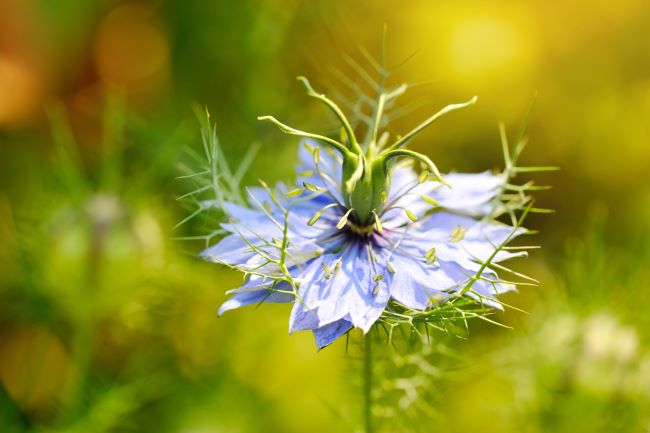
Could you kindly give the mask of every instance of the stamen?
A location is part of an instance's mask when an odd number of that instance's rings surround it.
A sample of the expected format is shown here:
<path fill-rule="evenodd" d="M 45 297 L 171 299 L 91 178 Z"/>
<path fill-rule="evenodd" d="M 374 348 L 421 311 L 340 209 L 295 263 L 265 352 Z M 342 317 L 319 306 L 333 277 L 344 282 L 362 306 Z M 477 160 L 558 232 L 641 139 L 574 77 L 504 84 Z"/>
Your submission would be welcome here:
<path fill-rule="evenodd" d="M 401 206 L 392 206 L 392 207 L 385 208 L 383 213 L 385 213 L 391 210 L 396 209 L 401 209 L 407 216 L 412 222 L 416 222 L 418 219 L 417 215 L 416 215 L 411 211 Z"/>
<path fill-rule="evenodd" d="M 338 189 L 339 188 L 340 188 L 339 184 L 326 173 L 323 173 L 318 162 L 315 162 L 314 167 L 315 165 L 316 172 L 323 182 L 323 184 L 329 183 L 334 187 Z M 333 198 L 336 202 L 336 200 L 330 190 L 327 187 L 327 192 L 329 196 Z"/>
<path fill-rule="evenodd" d="M 323 188 L 319 187 L 308 182 L 303 182 L 304 187 L 308 190 L 312 192 L 326 192 L 327 190 Z"/>
<path fill-rule="evenodd" d="M 337 275 L 340 270 L 341 264 L 341 259 L 339 259 L 336 263 L 333 270 L 333 275 Z"/>
<path fill-rule="evenodd" d="M 436 249 L 437 248 L 433 247 L 431 249 L 426 252 L 425 257 L 427 264 L 434 264 L 437 260 Z"/>
<path fill-rule="evenodd" d="M 271 199 L 276 206 L 281 210 L 285 210 L 283 206 L 279 200 L 278 199 L 275 191 L 269 187 L 267 183 L 263 180 L 262 179 L 258 179 L 259 183 L 268 194 Z M 271 207 L 267 204 L 269 203 L 265 203 L 265 208 L 266 206 L 267 211 L 271 212 Z"/>
<path fill-rule="evenodd" d="M 350 213 L 355 209 L 351 208 L 342 216 L 338 223 L 337 222 L 336 228 L 340 230 L 341 229 L 347 224 L 348 218 L 350 214 Z"/>
<path fill-rule="evenodd" d="M 375 225 L 377 232 L 381 234 L 383 229 L 383 227 L 377 214 L 373 209 L 372 213 L 375 219 Z"/>
<path fill-rule="evenodd" d="M 309 225 L 307 226 L 311 226 L 317 222 L 326 210 L 330 208 L 339 205 L 336 203 L 330 203 L 322 208 L 313 215 L 312 216 L 309 220 L 307 224 Z"/>
<path fill-rule="evenodd" d="M 455 243 L 459 242 L 464 239 L 467 228 L 465 227 L 457 226 L 452 230 L 451 235 L 451 242 Z"/>
<path fill-rule="evenodd" d="M 413 222 L 417 221 L 418 219 L 416 215 L 412 212 L 405 208 L 403 208 L 404 211 L 409 219 Z"/>
<path fill-rule="evenodd" d="M 325 277 L 326 279 L 330 279 L 332 275 L 332 272 L 328 265 L 323 262 L 321 263 L 321 267 L 325 273 Z"/>
<path fill-rule="evenodd" d="M 409 194 L 411 191 L 419 186 L 419 184 L 416 180 L 408 183 L 404 185 L 397 191 L 393 194 L 393 198 L 384 208 L 384 213 L 400 200 L 403 196 Z"/>
<path fill-rule="evenodd" d="M 437 207 L 439 204 L 440 203 L 436 200 L 426 195 L 420 195 L 421 198 L 426 202 L 432 206 Z"/>
<path fill-rule="evenodd" d="M 370 244 L 369 246 L 369 252 L 371 259 L 372 262 L 374 263 L 378 261 L 378 257 L 375 252 L 373 247 Z"/>
<path fill-rule="evenodd" d="M 292 190 L 291 190 L 286 193 L 286 195 L 288 198 L 292 198 L 296 197 L 300 195 L 304 192 L 304 190 L 300 188 L 296 188 Z"/>

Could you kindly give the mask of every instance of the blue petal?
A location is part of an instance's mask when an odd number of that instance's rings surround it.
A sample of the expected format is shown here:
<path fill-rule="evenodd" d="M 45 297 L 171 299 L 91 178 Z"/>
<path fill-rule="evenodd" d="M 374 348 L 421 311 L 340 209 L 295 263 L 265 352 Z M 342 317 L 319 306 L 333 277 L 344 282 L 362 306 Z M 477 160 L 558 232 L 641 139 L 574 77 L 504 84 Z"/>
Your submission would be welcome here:
<path fill-rule="evenodd" d="M 358 245 L 353 245 L 343 254 L 326 254 L 312 261 L 301 276 L 300 300 L 296 302 L 290 323 L 290 330 L 305 329 L 314 329 L 342 319 L 350 321 L 353 325 L 367 332 L 383 311 L 389 299 L 390 274 L 385 267 L 371 261 L 365 249 Z M 314 314 L 318 317 L 317 327 L 308 317 Z M 338 272 L 334 272 L 339 261 Z M 332 272 L 326 272 L 324 265 Z"/>
<path fill-rule="evenodd" d="M 438 261 L 438 265 L 430 265 L 405 256 L 396 255 L 390 260 L 396 270 L 391 288 L 391 297 L 398 302 L 410 308 L 418 310 L 424 310 L 435 304 L 447 299 L 453 292 L 457 292 L 464 288 L 475 272 L 465 269 L 455 262 Z M 474 293 L 470 292 L 468 294 L 486 305 L 491 307 L 502 308 L 496 299 L 497 295 L 515 289 L 511 284 L 494 283 L 481 279 L 474 282 L 471 288 Z M 494 281 L 500 281 L 495 273 L 489 269 L 484 269 L 481 276 Z"/>
<path fill-rule="evenodd" d="M 340 320 L 324 326 L 313 331 L 314 337 L 319 350 L 327 346 L 346 333 L 352 328 L 352 324 L 346 320 Z"/>
<path fill-rule="evenodd" d="M 413 171 L 411 163 L 400 162 L 393 167 L 391 174 L 391 181 L 388 195 L 387 204 L 391 207 L 400 207 L 389 210 L 382 215 L 382 222 L 385 227 L 390 228 L 396 228 L 412 222 L 401 208 L 407 209 L 419 219 L 423 217 L 428 211 L 432 209 L 432 205 L 422 199 L 422 195 L 431 195 L 431 191 L 442 185 L 437 182 L 428 181 L 423 183 L 419 183 L 419 176 Z"/>
<path fill-rule="evenodd" d="M 488 203 L 497 195 L 504 182 L 502 175 L 495 175 L 488 171 L 481 173 L 473 174 L 451 173 L 444 176 L 445 181 L 451 185 L 451 188 L 446 187 L 438 189 L 432 193 L 432 197 L 437 200 L 441 207 L 463 214 L 473 216 L 480 216 L 488 214 L 493 210 L 493 206 Z"/>
<path fill-rule="evenodd" d="M 331 198 L 326 201 L 318 201 L 313 199 L 306 201 L 297 201 L 295 205 L 291 207 L 290 222 L 290 226 L 292 231 L 304 237 L 316 237 L 325 238 L 340 231 L 335 227 L 346 210 L 339 206 L 330 207 L 324 210 L 324 207 L 332 203 Z M 309 225 L 308 222 L 318 211 L 322 212 L 320 217 L 315 224 Z M 304 199 L 300 196 L 298 199 Z"/>
<path fill-rule="evenodd" d="M 428 308 L 433 304 L 449 297 L 448 291 L 452 291 L 469 278 L 468 274 L 457 264 L 444 262 L 440 262 L 439 266 L 430 265 L 422 260 L 400 254 L 395 254 L 389 259 L 395 271 L 390 289 L 391 297 L 400 303 L 412 309 L 421 310 Z"/>
<path fill-rule="evenodd" d="M 299 148 L 299 164 L 297 168 L 298 175 L 297 180 L 297 184 L 302 188 L 304 181 L 323 188 L 328 189 L 339 202 L 343 202 L 343 198 L 341 195 L 342 161 L 341 157 L 335 151 L 328 147 L 323 146 L 311 140 L 304 140 Z M 318 166 L 322 176 L 317 173 L 312 153 L 306 146 L 320 149 L 320 158 Z M 329 200 L 326 195 L 321 195 L 320 200 Z"/>
<path fill-rule="evenodd" d="M 450 184 L 451 188 L 434 181 L 418 182 L 418 177 L 412 169 L 410 164 L 399 164 L 393 170 L 391 184 L 388 196 L 388 202 L 394 206 L 406 208 L 421 219 L 433 206 L 423 200 L 421 196 L 428 196 L 437 201 L 440 207 L 457 213 L 472 216 L 483 216 L 493 211 L 493 206 L 490 202 L 496 196 L 503 184 L 502 176 L 486 172 L 475 174 L 468 174 L 452 173 L 444 175 L 444 179 Z M 392 209 L 384 214 L 382 221 L 386 227 L 395 228 L 411 222 L 401 209 Z"/>
<path fill-rule="evenodd" d="M 271 283 L 255 285 L 251 285 L 250 280 L 240 288 L 229 291 L 233 294 L 227 301 L 222 304 L 218 311 L 219 315 L 230 310 L 253 304 L 258 304 L 262 302 L 281 303 L 293 302 L 294 298 L 293 294 L 280 292 L 278 290 L 288 290 L 288 284 L 283 282 L 277 285 L 275 290 L 271 290 Z"/>
<path fill-rule="evenodd" d="M 221 224 L 222 228 L 233 234 L 224 238 L 219 242 L 203 251 L 199 256 L 207 260 L 232 266 L 244 271 L 255 269 L 261 272 L 272 273 L 278 273 L 277 264 L 269 261 L 269 258 L 276 261 L 280 258 L 280 248 L 274 243 L 284 239 L 284 215 L 279 215 L 271 217 L 263 212 L 231 203 L 226 203 L 225 210 L 231 216 L 232 222 Z M 288 251 L 285 264 L 289 267 L 300 265 L 321 254 L 323 249 L 318 242 L 318 237 L 328 234 L 321 229 L 309 227 L 305 218 L 299 214 L 290 214 L 287 223 Z M 253 194 L 262 195 L 268 193 L 262 189 L 256 189 Z"/>
<path fill-rule="evenodd" d="M 301 299 L 296 299 L 289 319 L 289 333 L 292 333 L 296 331 L 307 330 L 312 330 L 316 329 L 320 326 L 317 308 L 310 308 L 305 305 Z"/>
<path fill-rule="evenodd" d="M 229 216 L 232 220 L 237 221 L 244 223 L 253 223 L 257 221 L 268 219 L 268 218 L 260 209 L 256 208 L 251 208 L 230 202 L 224 202 L 223 207 L 224 212 Z"/>
<path fill-rule="evenodd" d="M 208 261 L 224 264 L 245 271 L 255 271 L 265 274 L 277 274 L 279 269 L 276 263 L 280 258 L 281 251 L 279 247 L 267 244 L 262 238 L 246 239 L 239 234 L 234 234 L 228 236 L 215 245 L 208 248 L 199 255 Z M 312 240 L 291 235 L 285 259 L 285 264 L 290 272 L 303 265 L 313 258 L 322 254 L 323 248 L 317 243 Z M 251 245 L 255 246 L 254 250 Z"/>
<path fill-rule="evenodd" d="M 418 176 L 412 168 L 412 163 L 409 161 L 402 161 L 392 166 L 393 167 L 390 174 L 390 184 L 388 194 L 389 200 L 394 199 L 402 195 L 411 187 L 418 184 Z"/>
<path fill-rule="evenodd" d="M 468 217 L 442 212 L 436 212 L 428 217 L 419 224 L 400 231 L 396 231 L 391 236 L 395 239 L 403 238 L 400 242 L 401 247 L 416 255 L 418 253 L 423 256 L 432 247 L 436 248 L 438 256 L 445 260 L 453 260 L 467 267 L 467 262 L 479 262 L 487 260 L 493 252 L 496 246 L 500 245 L 509 237 L 513 239 L 525 232 L 525 228 L 516 230 L 513 227 L 499 223 L 478 221 Z M 525 252 L 512 253 L 507 251 L 500 251 L 494 259 L 495 262 L 526 255 Z M 455 240 L 451 233 L 458 229 L 462 230 L 464 234 Z"/>
<path fill-rule="evenodd" d="M 214 245 L 206 249 L 199 254 L 200 257 L 208 261 L 225 264 L 231 266 L 247 263 L 255 254 L 246 243 L 238 234 L 237 234 L 227 236 Z"/>
<path fill-rule="evenodd" d="M 251 209 L 229 204 L 228 214 L 236 220 L 249 223 L 262 220 L 272 221 L 267 212 L 273 217 L 278 224 L 273 225 L 284 225 L 285 209 L 290 209 L 289 220 L 291 230 L 303 235 L 313 236 L 319 234 L 319 230 L 306 224 L 314 214 L 325 206 L 333 202 L 331 198 L 324 194 L 313 197 L 314 193 L 306 191 L 298 197 L 287 197 L 287 187 L 281 181 L 273 188 L 274 198 L 266 188 L 258 187 L 247 187 L 247 194 Z M 331 223 L 333 227 L 344 212 L 339 208 L 335 207 L 326 210 L 320 220 L 335 220 Z M 280 207 L 274 202 L 278 201 Z"/>

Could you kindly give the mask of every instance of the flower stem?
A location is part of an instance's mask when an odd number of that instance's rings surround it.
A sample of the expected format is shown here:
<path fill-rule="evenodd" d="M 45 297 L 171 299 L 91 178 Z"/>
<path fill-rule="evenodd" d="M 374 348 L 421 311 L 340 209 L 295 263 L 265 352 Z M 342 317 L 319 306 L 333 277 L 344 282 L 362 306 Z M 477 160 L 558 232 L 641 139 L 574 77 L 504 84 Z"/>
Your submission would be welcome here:
<path fill-rule="evenodd" d="M 364 433 L 373 433 L 372 414 L 372 400 L 371 396 L 372 392 L 372 340 L 369 332 L 364 337 L 363 346 L 364 346 L 363 369 L 363 382 L 364 404 Z"/>

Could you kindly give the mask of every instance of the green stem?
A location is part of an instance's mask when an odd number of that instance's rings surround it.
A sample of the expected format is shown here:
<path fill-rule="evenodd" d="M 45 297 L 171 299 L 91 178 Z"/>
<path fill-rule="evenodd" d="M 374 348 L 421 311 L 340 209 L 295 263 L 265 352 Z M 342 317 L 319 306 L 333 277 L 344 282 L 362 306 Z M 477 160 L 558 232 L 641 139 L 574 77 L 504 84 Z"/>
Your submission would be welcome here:
<path fill-rule="evenodd" d="M 372 343 L 370 333 L 369 333 L 364 336 L 363 347 L 364 345 L 363 370 L 363 381 L 364 403 L 364 433 L 373 433 L 372 414 L 372 400 L 371 396 L 372 392 Z"/>

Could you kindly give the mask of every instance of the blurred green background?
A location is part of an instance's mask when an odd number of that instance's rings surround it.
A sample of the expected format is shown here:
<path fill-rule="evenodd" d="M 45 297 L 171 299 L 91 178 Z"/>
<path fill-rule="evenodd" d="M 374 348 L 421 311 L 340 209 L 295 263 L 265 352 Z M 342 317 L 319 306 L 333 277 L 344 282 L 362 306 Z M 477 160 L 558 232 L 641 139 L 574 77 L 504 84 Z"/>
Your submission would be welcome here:
<path fill-rule="evenodd" d="M 187 148 L 199 149 L 198 124 L 191 113 L 193 102 L 209 107 L 228 159 L 237 163 L 254 141 L 263 144 L 246 179 L 289 180 L 296 160 L 297 141 L 256 120 L 256 115 L 271 114 L 296 126 L 323 131 L 332 121 L 320 106 L 307 98 L 293 77 L 302 73 L 330 94 L 345 87 L 336 78 L 340 71 L 363 83 L 349 59 L 367 66 L 360 46 L 378 56 L 384 23 L 388 30 L 388 64 L 396 64 L 416 53 L 391 79 L 424 82 L 402 101 L 416 108 L 392 124 L 394 131 L 407 131 L 441 106 L 480 95 L 477 106 L 446 118 L 413 142 L 413 147 L 430 155 L 442 170 L 479 171 L 500 166 L 499 121 L 513 134 L 536 91 L 539 96 L 530 120 L 524 164 L 561 166 L 561 171 L 538 178 L 555 187 L 538 195 L 538 205 L 557 209 L 557 214 L 528 219 L 543 249 L 515 266 L 543 282 L 505 299 L 529 313 L 509 311 L 497 317 L 513 330 L 473 322 L 467 340 L 436 335 L 407 357 L 387 347 L 377 350 L 376 414 L 380 431 L 519 432 L 646 432 L 650 430 L 650 179 L 650 4 L 646 0 L 482 2 L 295 0 L 184 1 L 0 0 L 0 432 L 311 432 L 356 431 L 361 422 L 354 338 L 347 353 L 344 340 L 318 353 L 309 333 L 287 335 L 288 307 L 274 305 L 215 316 L 226 290 L 238 284 L 240 276 L 193 258 L 201 245 L 172 239 L 195 233 L 196 225 L 172 229 L 188 212 L 176 198 L 192 186 L 176 179 Z"/>

